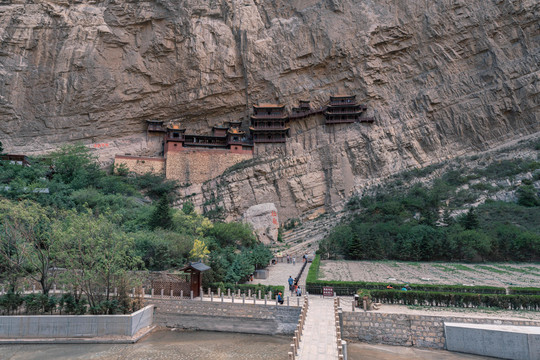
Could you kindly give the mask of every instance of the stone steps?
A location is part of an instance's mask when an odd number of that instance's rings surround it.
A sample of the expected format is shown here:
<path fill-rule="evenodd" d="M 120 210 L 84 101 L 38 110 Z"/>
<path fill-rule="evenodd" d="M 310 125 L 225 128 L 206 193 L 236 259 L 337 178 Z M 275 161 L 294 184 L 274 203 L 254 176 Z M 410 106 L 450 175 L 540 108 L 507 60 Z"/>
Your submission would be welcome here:
<path fill-rule="evenodd" d="M 299 226 L 289 231 L 283 235 L 283 242 L 278 245 L 278 250 L 289 254 L 297 256 L 316 251 L 318 248 L 318 242 L 328 235 L 332 228 L 338 224 L 345 214 L 343 213 L 338 213 L 334 214 L 328 214 L 313 220 L 304 222 Z"/>

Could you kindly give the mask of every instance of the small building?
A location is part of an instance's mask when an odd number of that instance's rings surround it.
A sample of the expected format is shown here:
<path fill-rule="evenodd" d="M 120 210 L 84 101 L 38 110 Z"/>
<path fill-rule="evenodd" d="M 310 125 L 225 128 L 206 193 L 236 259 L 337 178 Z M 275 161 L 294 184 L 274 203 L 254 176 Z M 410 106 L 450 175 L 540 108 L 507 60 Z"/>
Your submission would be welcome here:
<path fill-rule="evenodd" d="M 251 124 L 250 129 L 254 143 L 285 143 L 289 133 L 288 120 L 288 116 L 285 111 L 285 105 L 277 104 L 260 104 L 253 106 L 253 114 L 251 117 Z"/>
<path fill-rule="evenodd" d="M 25 155 L 7 154 L 4 154 L 0 155 L 0 160 L 3 161 L 7 161 L 12 164 L 15 164 L 25 166 L 30 166 L 30 162 L 28 161 L 28 157 Z"/>
<path fill-rule="evenodd" d="M 240 129 L 241 121 L 232 121 L 227 125 L 217 125 L 213 126 L 211 135 L 191 134 L 185 134 L 186 130 L 180 126 L 179 122 L 171 122 L 167 128 L 167 133 L 165 137 L 165 153 L 172 151 L 182 151 L 191 148 L 206 149 L 227 150 L 234 153 L 239 153 L 252 152 L 253 148 L 253 143 L 245 136 L 245 132 Z"/>
<path fill-rule="evenodd" d="M 325 124 L 327 125 L 360 122 L 373 122 L 373 118 L 362 118 L 361 115 L 367 108 L 363 105 L 357 103 L 355 95 L 336 95 L 330 97 L 330 101 L 324 113 L 326 119 Z"/>
<path fill-rule="evenodd" d="M 179 270 L 183 272 L 191 275 L 190 286 L 190 290 L 193 291 L 193 296 L 197 298 L 200 294 L 200 288 L 202 285 L 202 273 L 211 269 L 210 267 L 205 264 L 201 262 L 191 262 L 183 268 Z"/>
<path fill-rule="evenodd" d="M 163 125 L 164 121 L 160 120 L 147 120 L 147 132 L 150 133 L 163 133 L 167 132 L 167 128 Z"/>
<path fill-rule="evenodd" d="M 246 133 L 241 128 L 241 121 L 230 121 L 229 126 L 227 130 L 227 145 L 231 152 L 236 153 L 243 151 L 253 151 L 253 143 L 246 137 Z"/>

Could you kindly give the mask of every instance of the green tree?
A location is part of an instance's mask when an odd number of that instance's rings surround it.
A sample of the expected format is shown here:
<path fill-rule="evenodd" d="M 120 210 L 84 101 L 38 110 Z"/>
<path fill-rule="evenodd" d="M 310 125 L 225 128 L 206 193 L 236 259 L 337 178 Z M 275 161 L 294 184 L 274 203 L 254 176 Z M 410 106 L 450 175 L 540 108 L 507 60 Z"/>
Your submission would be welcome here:
<path fill-rule="evenodd" d="M 160 199 L 152 214 L 149 222 L 149 226 L 153 229 L 160 228 L 164 229 L 168 229 L 172 228 L 173 224 L 172 217 L 172 211 L 169 205 L 169 201 L 166 195 L 163 195 Z"/>
<path fill-rule="evenodd" d="M 538 192 L 533 185 L 523 185 L 518 188 L 517 192 L 518 204 L 522 206 L 529 207 L 540 206 L 540 199 L 538 195 Z"/>
<path fill-rule="evenodd" d="M 463 216 L 461 216 L 459 221 L 462 226 L 467 230 L 470 230 L 475 229 L 479 227 L 479 222 L 476 214 L 474 210 L 475 209 L 471 207 L 467 213 Z"/>
<path fill-rule="evenodd" d="M 195 207 L 191 201 L 185 201 L 182 207 L 182 212 L 183 210 L 184 214 L 189 215 L 193 213 L 195 209 Z"/>
<path fill-rule="evenodd" d="M 51 154 L 52 165 L 54 170 L 53 177 L 54 180 L 68 185 L 74 190 L 81 189 L 88 186 L 97 184 L 99 179 L 105 175 L 100 169 L 95 157 L 91 154 L 89 149 L 83 145 L 67 145 L 56 151 Z"/>
<path fill-rule="evenodd" d="M 72 284 L 76 293 L 80 291 L 85 294 L 91 307 L 97 307 L 101 301 L 110 299 L 111 290 L 115 287 L 120 287 L 121 282 L 130 276 L 128 271 L 138 268 L 142 263 L 140 258 L 134 254 L 134 239 L 125 234 L 114 224 L 117 220 L 113 214 L 103 214 L 96 217 L 89 210 L 80 214 L 73 211 L 68 211 L 65 217 L 54 224 L 54 235 L 63 249 L 62 256 L 62 264 L 67 270 L 65 280 Z"/>
<path fill-rule="evenodd" d="M 240 246 L 249 247 L 254 245 L 257 243 L 257 239 L 254 234 L 252 227 L 248 223 L 233 222 L 227 223 L 219 222 L 214 224 L 214 225 L 209 234 L 214 237 L 219 245 L 223 247 L 231 246 Z"/>
<path fill-rule="evenodd" d="M 252 264 L 247 253 L 240 253 L 235 256 L 225 276 L 225 281 L 227 282 L 236 283 L 247 280 L 250 275 L 254 272 L 255 268 Z"/>
<path fill-rule="evenodd" d="M 3 263 L 8 266 L 5 272 L 11 274 L 11 287 L 14 291 L 17 276 L 26 276 L 40 283 L 42 287 L 43 294 L 48 294 L 57 274 L 56 265 L 61 250 L 50 233 L 50 214 L 48 210 L 31 201 L 24 201 L 15 203 L 4 200 L 0 202 L 0 225 L 3 230 L 0 234 L 0 255 L 3 259 Z"/>

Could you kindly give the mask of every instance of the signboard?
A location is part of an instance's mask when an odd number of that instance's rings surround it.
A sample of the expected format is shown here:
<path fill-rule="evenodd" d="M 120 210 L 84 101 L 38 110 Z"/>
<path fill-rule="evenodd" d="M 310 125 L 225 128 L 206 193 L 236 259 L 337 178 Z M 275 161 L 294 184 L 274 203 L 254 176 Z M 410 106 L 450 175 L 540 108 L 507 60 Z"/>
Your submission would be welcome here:
<path fill-rule="evenodd" d="M 334 293 L 333 291 L 333 287 L 328 287 L 324 286 L 323 289 L 323 297 L 326 296 L 332 297 Z"/>

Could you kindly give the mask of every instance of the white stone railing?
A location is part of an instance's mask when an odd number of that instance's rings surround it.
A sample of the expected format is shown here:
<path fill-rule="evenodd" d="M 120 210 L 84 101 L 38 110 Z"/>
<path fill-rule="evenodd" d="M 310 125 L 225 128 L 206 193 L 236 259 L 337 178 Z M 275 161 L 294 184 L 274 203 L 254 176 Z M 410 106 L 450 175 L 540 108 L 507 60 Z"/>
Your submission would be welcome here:
<path fill-rule="evenodd" d="M 293 343 L 290 346 L 291 350 L 288 353 L 289 360 L 295 360 L 298 355 L 299 347 L 304 327 L 306 317 L 309 305 L 308 297 L 305 295 L 304 299 L 296 330 L 295 331 L 293 339 Z"/>

